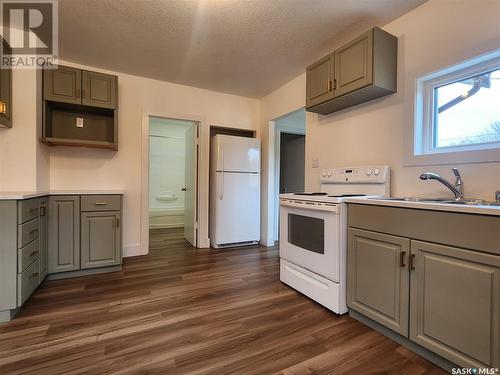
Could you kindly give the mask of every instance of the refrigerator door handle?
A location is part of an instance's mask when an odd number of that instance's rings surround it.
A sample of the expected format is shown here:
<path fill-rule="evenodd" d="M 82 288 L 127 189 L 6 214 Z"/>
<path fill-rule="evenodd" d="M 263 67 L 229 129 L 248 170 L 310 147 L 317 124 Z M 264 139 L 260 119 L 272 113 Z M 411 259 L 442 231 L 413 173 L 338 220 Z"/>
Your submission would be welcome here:
<path fill-rule="evenodd" d="M 220 160 L 221 162 L 221 167 L 222 165 L 221 171 L 225 171 L 224 166 L 224 148 L 222 144 L 221 144 L 220 148 L 221 152 Z"/>
<path fill-rule="evenodd" d="M 219 200 L 221 200 L 223 199 L 224 187 L 224 173 L 222 172 L 220 172 L 220 179 L 219 196 Z"/>
<path fill-rule="evenodd" d="M 217 171 L 224 171 L 224 161 L 223 157 L 224 157 L 223 149 L 223 145 L 219 144 L 217 146 Z"/>

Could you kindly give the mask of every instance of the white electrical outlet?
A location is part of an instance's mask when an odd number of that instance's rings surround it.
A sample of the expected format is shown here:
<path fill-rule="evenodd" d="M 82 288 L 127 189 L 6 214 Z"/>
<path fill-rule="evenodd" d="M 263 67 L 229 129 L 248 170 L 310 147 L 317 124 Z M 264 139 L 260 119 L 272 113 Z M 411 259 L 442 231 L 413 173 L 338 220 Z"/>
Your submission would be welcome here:
<path fill-rule="evenodd" d="M 319 168 L 319 160 L 320 159 L 316 158 L 312 160 L 312 168 Z"/>
<path fill-rule="evenodd" d="M 85 127 L 84 126 L 84 119 L 79 117 L 77 117 L 76 120 L 76 127 L 81 128 Z"/>

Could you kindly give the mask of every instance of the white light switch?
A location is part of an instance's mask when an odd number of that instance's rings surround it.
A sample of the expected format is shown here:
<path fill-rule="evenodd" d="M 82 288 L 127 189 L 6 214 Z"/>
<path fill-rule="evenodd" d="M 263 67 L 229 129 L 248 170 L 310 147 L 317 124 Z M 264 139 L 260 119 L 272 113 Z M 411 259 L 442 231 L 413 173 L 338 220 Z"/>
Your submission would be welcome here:
<path fill-rule="evenodd" d="M 312 168 L 319 168 L 319 160 L 320 159 L 316 158 L 312 160 Z"/>
<path fill-rule="evenodd" d="M 81 128 L 85 127 L 84 126 L 84 119 L 79 117 L 77 117 L 76 120 L 76 127 Z"/>

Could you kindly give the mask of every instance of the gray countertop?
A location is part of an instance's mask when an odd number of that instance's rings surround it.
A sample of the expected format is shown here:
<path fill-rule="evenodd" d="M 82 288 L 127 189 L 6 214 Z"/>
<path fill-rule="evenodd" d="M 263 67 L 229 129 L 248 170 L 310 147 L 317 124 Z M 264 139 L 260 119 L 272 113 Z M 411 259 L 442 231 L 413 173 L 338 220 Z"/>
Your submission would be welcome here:
<path fill-rule="evenodd" d="M 125 191 L 121 190 L 87 190 L 84 189 L 80 190 L 63 190 L 41 191 L 34 192 L 32 191 L 11 191 L 13 192 L 5 191 L 0 191 L 0 200 L 20 200 L 50 195 L 123 195 Z"/>
<path fill-rule="evenodd" d="M 347 203 L 355 203 L 369 205 L 373 205 L 394 207 L 398 207 L 418 209 L 433 210 L 440 211 L 457 212 L 477 214 L 487 215 L 500 216 L 500 206 L 475 205 L 461 204 L 454 204 L 438 202 L 423 202 L 401 201 L 378 199 L 356 198 L 349 198 L 344 201 Z"/>

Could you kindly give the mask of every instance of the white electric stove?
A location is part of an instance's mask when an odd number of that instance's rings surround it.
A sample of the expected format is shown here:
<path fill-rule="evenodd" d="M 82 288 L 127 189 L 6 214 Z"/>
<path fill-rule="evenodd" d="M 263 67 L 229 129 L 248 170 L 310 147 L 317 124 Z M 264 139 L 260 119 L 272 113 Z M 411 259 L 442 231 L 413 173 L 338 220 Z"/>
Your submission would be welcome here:
<path fill-rule="evenodd" d="M 373 197 L 390 196 L 390 171 L 387 165 L 366 166 L 326 169 L 322 171 L 320 179 L 321 185 L 321 192 L 280 194 L 280 280 L 338 314 L 347 313 L 346 298 L 346 265 L 347 243 L 347 211 L 345 199 L 349 197 Z"/>

